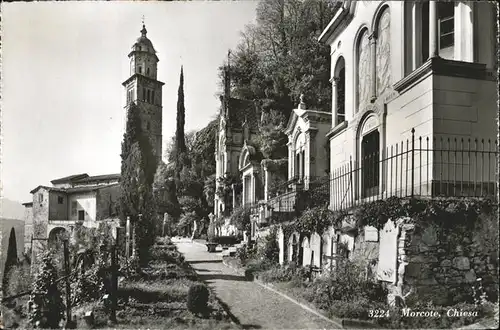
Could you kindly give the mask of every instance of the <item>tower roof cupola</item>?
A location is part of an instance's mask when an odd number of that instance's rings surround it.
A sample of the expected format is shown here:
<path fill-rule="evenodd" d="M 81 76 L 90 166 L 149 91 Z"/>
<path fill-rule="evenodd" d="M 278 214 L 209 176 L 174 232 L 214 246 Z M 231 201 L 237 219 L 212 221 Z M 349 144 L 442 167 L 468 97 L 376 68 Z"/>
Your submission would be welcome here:
<path fill-rule="evenodd" d="M 151 41 L 147 38 L 147 30 L 144 23 L 143 23 L 141 31 L 141 36 L 137 38 L 137 39 L 133 46 L 132 47 L 132 52 L 137 51 L 141 51 L 146 52 L 152 54 L 156 54 L 156 52 Z"/>

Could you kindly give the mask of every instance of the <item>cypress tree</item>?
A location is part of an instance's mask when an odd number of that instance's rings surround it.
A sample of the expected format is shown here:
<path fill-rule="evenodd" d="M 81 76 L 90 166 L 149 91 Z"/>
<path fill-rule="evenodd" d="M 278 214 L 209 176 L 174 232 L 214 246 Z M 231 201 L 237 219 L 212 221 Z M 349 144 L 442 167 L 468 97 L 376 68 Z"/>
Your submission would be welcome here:
<path fill-rule="evenodd" d="M 156 169 L 156 159 L 153 152 L 149 138 L 142 129 L 142 124 L 140 116 L 140 109 L 136 105 L 132 104 L 128 112 L 126 130 L 122 144 L 122 152 L 121 156 L 122 160 L 120 186 L 120 212 L 122 224 L 126 221 L 126 217 L 130 215 L 131 223 L 136 227 L 136 246 L 140 263 L 145 266 L 148 261 L 151 238 L 154 234 L 151 229 L 155 216 L 154 211 L 154 204 L 152 196 L 152 186 Z M 142 214 L 141 223 L 139 223 L 139 214 Z"/>
<path fill-rule="evenodd" d="M 180 80 L 178 91 L 177 112 L 177 120 L 176 141 L 176 145 L 177 153 L 180 154 L 186 152 L 185 131 L 184 133 L 185 119 L 184 93 L 183 87 L 184 81 L 183 71 L 183 67 L 181 65 Z"/>
<path fill-rule="evenodd" d="M 175 143 L 175 150 L 176 174 L 176 178 L 179 183 L 180 178 L 180 174 L 185 164 L 186 152 L 186 145 L 184 128 L 185 124 L 185 115 L 184 96 L 184 92 L 183 88 L 184 82 L 183 68 L 181 65 L 180 80 L 178 91 L 177 112 Z"/>

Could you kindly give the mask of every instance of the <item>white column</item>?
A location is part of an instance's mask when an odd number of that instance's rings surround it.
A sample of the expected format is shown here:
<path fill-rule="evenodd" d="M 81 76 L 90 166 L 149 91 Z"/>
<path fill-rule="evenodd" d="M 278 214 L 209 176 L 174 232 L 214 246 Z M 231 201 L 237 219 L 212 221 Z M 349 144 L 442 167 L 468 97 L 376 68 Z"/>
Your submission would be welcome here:
<path fill-rule="evenodd" d="M 376 40 L 377 36 L 375 31 L 373 31 L 371 35 L 369 37 L 370 44 L 371 66 L 371 81 L 370 79 L 371 87 L 371 102 L 374 102 L 377 96 L 376 85 Z"/>
<path fill-rule="evenodd" d="M 242 179 L 243 186 L 242 191 L 242 203 L 244 207 L 246 203 L 246 201 L 247 195 L 246 197 L 247 191 L 247 183 L 246 176 L 243 176 Z"/>
<path fill-rule="evenodd" d="M 336 77 L 334 77 L 330 80 L 332 84 L 332 128 L 336 126 L 337 124 L 337 86 L 339 79 Z"/>
<path fill-rule="evenodd" d="M 437 2 L 433 0 L 429 1 L 429 55 L 432 59 L 434 57 L 439 57 L 438 40 L 438 9 Z"/>
<path fill-rule="evenodd" d="M 252 171 L 251 178 L 251 189 L 250 194 L 251 198 L 250 203 L 254 203 L 255 201 L 255 177 L 253 172 Z"/>
<path fill-rule="evenodd" d="M 420 66 L 423 61 L 422 56 L 422 48 L 419 46 L 422 45 L 422 3 L 414 2 L 412 4 L 412 54 L 413 52 L 412 61 L 413 59 L 412 66 L 412 70 L 416 70 Z"/>

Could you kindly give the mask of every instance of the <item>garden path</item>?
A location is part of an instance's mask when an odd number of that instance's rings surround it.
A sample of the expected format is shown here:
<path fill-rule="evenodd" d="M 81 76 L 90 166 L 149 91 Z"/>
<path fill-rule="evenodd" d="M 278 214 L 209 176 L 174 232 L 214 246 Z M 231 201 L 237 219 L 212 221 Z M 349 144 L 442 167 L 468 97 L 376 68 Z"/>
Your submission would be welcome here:
<path fill-rule="evenodd" d="M 232 314 L 236 317 L 243 328 L 250 329 L 336 329 L 333 324 L 317 316 L 294 303 L 254 282 L 246 281 L 244 277 L 236 274 L 233 270 L 223 264 L 219 253 L 208 253 L 206 247 L 198 243 L 193 243 L 186 238 L 175 242 L 180 252 L 184 254 L 186 259 L 205 282 L 214 289 L 220 300 L 228 306 Z"/>

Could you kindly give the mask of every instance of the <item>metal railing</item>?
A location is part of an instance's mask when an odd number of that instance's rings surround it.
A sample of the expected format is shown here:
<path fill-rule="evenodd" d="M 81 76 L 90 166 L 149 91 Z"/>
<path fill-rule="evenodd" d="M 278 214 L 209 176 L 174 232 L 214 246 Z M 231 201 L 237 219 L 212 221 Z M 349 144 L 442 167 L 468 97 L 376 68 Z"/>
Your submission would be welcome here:
<path fill-rule="evenodd" d="M 415 131 L 412 129 L 411 138 L 394 145 L 383 148 L 382 153 L 377 152 L 366 155 L 359 160 L 353 160 L 351 156 L 344 164 L 331 172 L 331 178 L 319 177 L 295 178 L 286 183 L 287 189 L 284 193 L 269 199 L 266 204 L 265 218 L 272 222 L 292 221 L 307 208 L 317 205 L 328 204 L 333 211 L 348 209 L 360 204 L 388 198 L 392 196 L 403 197 L 435 198 L 458 197 L 483 197 L 496 198 L 498 193 L 498 143 L 494 139 L 432 137 L 415 137 Z M 290 188 L 295 184 L 295 189 Z"/>
<path fill-rule="evenodd" d="M 359 204 L 387 198 L 392 196 L 433 198 L 442 197 L 496 197 L 498 190 L 497 160 L 498 154 L 498 142 L 490 139 L 456 138 L 433 137 L 415 138 L 414 129 L 410 138 L 398 144 L 384 148 L 382 154 L 378 152 L 365 156 L 359 161 L 353 161 L 351 156 L 348 162 L 332 172 L 332 178 L 327 186 L 330 191 L 330 205 L 332 210 L 339 210 L 349 208 Z"/>

